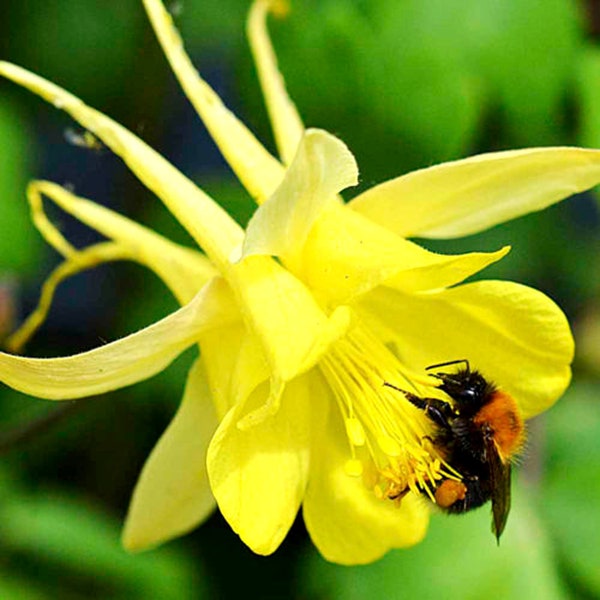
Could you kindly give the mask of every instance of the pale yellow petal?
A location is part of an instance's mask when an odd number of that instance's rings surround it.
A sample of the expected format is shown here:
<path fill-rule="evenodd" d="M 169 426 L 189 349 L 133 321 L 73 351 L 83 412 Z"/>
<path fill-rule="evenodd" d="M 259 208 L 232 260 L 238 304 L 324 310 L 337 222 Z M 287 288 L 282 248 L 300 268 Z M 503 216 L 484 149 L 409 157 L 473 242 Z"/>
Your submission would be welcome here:
<path fill-rule="evenodd" d="M 208 517 L 215 507 L 215 501 L 210 489 L 206 466 L 206 455 L 208 446 L 218 424 L 201 362 L 198 358 L 190 370 L 182 403 L 174 418 L 146 461 L 134 491 L 123 531 L 123 544 L 129 550 L 135 551 L 146 549 L 188 532 Z"/>
<path fill-rule="evenodd" d="M 380 226 L 342 205 L 330 205 L 319 215 L 307 239 L 302 257 L 302 278 L 318 297 L 323 298 L 326 304 L 336 305 L 346 303 L 384 283 L 408 291 L 438 288 L 456 284 L 500 259 L 507 253 L 508 247 L 493 253 L 474 253 L 446 256 L 430 252 Z"/>
<path fill-rule="evenodd" d="M 275 380 L 288 381 L 312 367 L 332 343 L 346 332 L 350 324 L 350 315 L 345 307 L 340 307 L 329 315 L 325 314 L 314 298 L 310 290 L 273 258 L 262 256 L 251 256 L 232 266 L 228 278 L 240 301 L 240 308 L 247 324 L 258 338 Z"/>
<path fill-rule="evenodd" d="M 172 213 L 191 234 L 213 262 L 220 266 L 226 263 L 232 251 L 242 243 L 243 231 L 226 212 L 192 182 L 160 155 L 132 133 L 103 114 L 87 106 L 80 100 L 59 87 L 17 66 L 0 61 L 0 74 L 35 93 L 58 108 L 66 111 L 85 128 L 89 130 L 114 152 L 123 159 L 139 180 L 158 196 Z"/>
<path fill-rule="evenodd" d="M 294 262 L 298 260 L 308 234 L 314 223 L 326 205 L 332 202 L 340 191 L 358 183 L 358 169 L 355 159 L 343 142 L 323 130 L 308 129 L 302 139 L 298 151 L 281 184 L 270 198 L 255 212 L 248 225 L 243 250 L 243 256 L 258 254 L 274 255 Z"/>
<path fill-rule="evenodd" d="M 270 554 L 280 545 L 293 523 L 303 497 L 309 470 L 311 423 L 311 408 L 315 401 L 310 392 L 310 375 L 306 375 L 288 384 L 278 414 L 249 429 L 242 430 L 236 425 L 246 410 L 252 410 L 264 404 L 268 386 L 262 384 L 252 395 L 245 405 L 238 405 L 230 411 L 219 427 L 209 447 L 207 464 L 211 486 L 221 512 L 231 527 L 252 550 L 259 554 Z"/>
<path fill-rule="evenodd" d="M 413 267 L 402 271 L 384 282 L 384 285 L 407 292 L 424 291 L 448 287 L 459 283 L 505 257 L 510 250 L 510 246 L 506 246 L 495 252 L 475 252 L 458 255 L 441 255 L 424 251 L 421 261 Z"/>
<path fill-rule="evenodd" d="M 260 383 L 268 381 L 270 376 L 269 367 L 257 337 L 243 325 L 241 321 L 230 326 L 206 331 L 201 334 L 199 342 L 207 373 L 209 385 L 219 420 L 222 420 L 234 405 L 244 403 L 248 397 Z"/>
<path fill-rule="evenodd" d="M 384 340 L 392 344 L 407 365 L 416 372 L 422 372 L 429 365 L 459 359 L 469 359 L 472 368 L 480 370 L 483 374 L 513 396 L 527 419 L 550 407 L 563 393 L 570 381 L 574 344 L 567 319 L 553 301 L 539 291 L 516 283 L 499 281 L 481 281 L 430 294 L 404 294 L 381 287 L 364 297 L 360 314 Z"/>
<path fill-rule="evenodd" d="M 345 434 L 339 415 L 332 411 L 329 421 L 313 453 L 315 458 L 311 463 L 311 472 L 303 507 L 304 520 L 313 543 L 327 560 L 345 565 L 364 564 L 374 561 L 391 549 L 410 546 L 419 542 L 425 534 L 428 521 L 428 509 L 424 500 L 409 493 L 399 504 L 387 499 L 379 499 L 363 482 L 362 477 L 349 476 L 344 468 L 350 456 L 345 441 Z M 315 422 L 312 426 L 323 431 L 323 424 Z"/>
<path fill-rule="evenodd" d="M 120 388 L 151 377 L 165 368 L 188 347 L 195 343 L 203 330 L 226 324 L 239 317 L 222 280 L 210 281 L 189 304 L 159 321 L 133 334 L 87 352 L 60 358 L 29 358 L 0 353 L 0 381 L 22 392 L 38 397 L 56 400 L 79 398 Z"/>
<path fill-rule="evenodd" d="M 563 199 L 597 185 L 600 181 L 600 151 L 576 148 L 538 148 L 485 154 L 416 171 L 373 187 L 353 200 L 349 206 L 374 221 L 404 237 L 453 238 L 475 233 L 522 215 L 543 209 Z"/>
<path fill-rule="evenodd" d="M 159 41 L 180 84 L 206 126 L 228 163 L 246 189 L 259 203 L 267 199 L 279 184 L 284 172 L 283 166 L 274 158 L 235 115 L 225 107 L 218 95 L 199 75 L 185 51 L 180 37 L 173 25 L 171 17 L 160 0 L 144 0 L 144 4 Z"/>
<path fill-rule="evenodd" d="M 266 22 L 266 18 L 269 11 L 278 16 L 285 16 L 288 8 L 287 3 L 282 0 L 256 0 L 253 5 L 250 12 L 247 26 L 247 31 L 259 78 L 280 156 L 285 164 L 290 164 L 296 152 L 297 147 L 303 134 L 304 127 L 295 105 L 291 100 L 287 92 L 283 78 L 277 67 L 277 60 L 268 33 Z"/>
<path fill-rule="evenodd" d="M 77 196 L 59 185 L 44 181 L 36 181 L 29 184 L 27 193 L 35 224 L 47 240 L 64 255 L 76 261 L 82 260 L 78 251 L 69 244 L 58 230 L 48 219 L 43 209 L 42 197 L 48 197 L 65 211 L 101 234 L 117 242 L 122 252 L 128 254 L 127 258 L 136 261 L 154 271 L 173 292 L 181 304 L 189 302 L 202 286 L 211 278 L 218 274 L 208 259 L 199 252 L 176 244 L 151 230 L 132 221 L 123 216 L 95 203 Z"/>

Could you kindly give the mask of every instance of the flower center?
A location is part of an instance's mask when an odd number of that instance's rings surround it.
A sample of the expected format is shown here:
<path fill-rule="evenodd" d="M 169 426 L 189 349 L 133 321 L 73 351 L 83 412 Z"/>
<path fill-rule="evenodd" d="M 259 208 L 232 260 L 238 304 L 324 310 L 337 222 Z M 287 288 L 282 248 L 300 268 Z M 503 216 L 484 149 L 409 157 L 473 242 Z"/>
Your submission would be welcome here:
<path fill-rule="evenodd" d="M 362 477 L 365 483 L 378 497 L 400 500 L 409 490 L 417 493 L 426 492 L 432 500 L 437 481 L 443 478 L 458 479 L 457 475 L 443 460 L 432 443 L 432 427 L 424 413 L 409 403 L 401 392 L 385 385 L 386 382 L 397 384 L 400 377 L 412 391 L 422 395 L 415 382 L 427 385 L 424 377 L 412 374 L 385 345 L 364 327 L 358 325 L 343 339 L 336 343 L 321 363 L 321 368 L 333 392 L 344 421 L 349 447 L 349 458 L 345 466 L 348 475 Z"/>

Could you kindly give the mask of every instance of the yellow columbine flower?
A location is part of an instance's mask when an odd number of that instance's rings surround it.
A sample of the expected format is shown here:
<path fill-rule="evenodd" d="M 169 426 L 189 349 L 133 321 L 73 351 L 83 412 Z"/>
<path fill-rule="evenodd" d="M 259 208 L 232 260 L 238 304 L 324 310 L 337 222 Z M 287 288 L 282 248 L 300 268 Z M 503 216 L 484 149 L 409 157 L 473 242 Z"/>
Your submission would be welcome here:
<path fill-rule="evenodd" d="M 8 385 L 29 394 L 56 400 L 78 398 L 122 387 L 155 375 L 190 345 L 199 344 L 200 355 L 190 370 L 181 407 L 146 463 L 134 493 L 124 532 L 124 544 L 131 549 L 147 548 L 188 531 L 204 520 L 217 504 L 229 524 L 256 553 L 271 554 L 283 540 L 301 505 L 310 536 L 326 558 L 343 563 L 365 563 L 393 548 L 416 544 L 425 533 L 429 510 L 418 495 L 449 470 L 429 442 L 430 427 L 424 415 L 384 381 L 427 392 L 423 369 L 433 363 L 466 357 L 516 399 L 526 419 L 546 409 L 561 395 L 569 382 L 573 345 L 567 321 L 555 304 L 540 292 L 516 283 L 493 281 L 456 285 L 506 254 L 507 247 L 496 252 L 447 256 L 431 253 L 405 239 L 410 236 L 445 238 L 467 235 L 551 204 L 600 182 L 600 151 L 571 148 L 531 149 L 482 155 L 421 170 L 378 185 L 343 205 L 338 192 L 357 183 L 358 172 L 354 157 L 343 143 L 323 130 L 305 129 L 285 90 L 266 31 L 266 12 L 284 8 L 280 3 L 258 0 L 251 9 L 248 31 L 281 158 L 274 158 L 227 108 L 191 64 L 160 0 L 143 0 L 146 10 L 176 76 L 244 187 L 260 205 L 244 232 L 209 196 L 136 136 L 57 86 L 12 64 L 0 63 L 0 73 L 67 112 L 122 159 L 194 237 L 202 251 L 182 247 L 129 220 L 50 182 L 32 182 L 28 189 L 34 223 L 65 259 L 46 282 L 38 309 L 9 342 L 16 351 L 43 320 L 56 286 L 66 277 L 106 261 L 128 259 L 149 267 L 161 278 L 180 302 L 182 308 L 143 330 L 93 350 L 64 358 L 36 359 L 0 353 L 0 378 Z M 74 248 L 44 215 L 43 197 L 104 235 L 108 240 L 81 250 Z M 409 489 L 400 502 L 389 498 Z"/>

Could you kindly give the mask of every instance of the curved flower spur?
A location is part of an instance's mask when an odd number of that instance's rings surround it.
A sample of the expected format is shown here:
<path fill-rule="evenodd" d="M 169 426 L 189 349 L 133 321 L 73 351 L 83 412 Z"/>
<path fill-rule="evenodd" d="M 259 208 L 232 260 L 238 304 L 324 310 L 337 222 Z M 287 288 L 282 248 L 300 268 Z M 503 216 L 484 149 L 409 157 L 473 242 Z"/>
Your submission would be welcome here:
<path fill-rule="evenodd" d="M 198 249 L 185 248 L 132 221 L 48 181 L 32 181 L 27 191 L 36 227 L 64 258 L 45 283 L 38 308 L 8 342 L 12 351 L 18 351 L 43 320 L 57 285 L 67 277 L 103 262 L 126 259 L 143 264 L 160 276 L 182 308 L 140 331 L 87 352 L 60 358 L 34 359 L 0 352 L 0 380 L 24 393 L 55 400 L 79 398 L 133 384 L 161 371 L 188 346 L 199 344 L 200 356 L 190 370 L 181 406 L 146 463 L 133 495 L 122 538 L 126 547 L 135 550 L 151 547 L 195 528 L 216 506 L 252 551 L 271 554 L 283 540 L 301 506 L 310 537 L 326 559 L 347 564 L 371 562 L 390 549 L 417 543 L 425 534 L 430 510 L 420 495 L 434 495 L 437 481 L 461 478 L 432 444 L 432 420 L 386 381 L 426 398 L 436 393 L 437 380 L 423 376 L 427 365 L 466 358 L 513 398 L 525 420 L 552 406 L 569 384 L 573 344 L 568 322 L 558 307 L 542 293 L 516 283 L 497 281 L 460 282 L 502 258 L 509 250 L 448 256 L 427 252 L 406 237 L 447 238 L 468 235 L 551 204 L 600 182 L 600 151 L 571 148 L 538 148 L 489 154 L 431 167 L 377 185 L 344 205 L 338 192 L 357 183 L 358 171 L 353 155 L 339 139 L 322 130 L 305 128 L 284 86 L 266 30 L 267 12 L 285 10 L 284 3 L 259 0 L 251 6 L 248 31 L 280 157 L 274 157 L 228 109 L 192 65 L 161 1 L 144 0 L 144 5 L 172 69 L 235 174 L 259 206 L 245 231 L 194 183 L 132 133 L 57 86 L 15 65 L 0 62 L 0 73 L 68 113 L 123 160 L 146 187 L 160 199 L 197 241 Z M 80 250 L 72 246 L 44 214 L 43 197 L 105 236 L 105 241 Z"/>

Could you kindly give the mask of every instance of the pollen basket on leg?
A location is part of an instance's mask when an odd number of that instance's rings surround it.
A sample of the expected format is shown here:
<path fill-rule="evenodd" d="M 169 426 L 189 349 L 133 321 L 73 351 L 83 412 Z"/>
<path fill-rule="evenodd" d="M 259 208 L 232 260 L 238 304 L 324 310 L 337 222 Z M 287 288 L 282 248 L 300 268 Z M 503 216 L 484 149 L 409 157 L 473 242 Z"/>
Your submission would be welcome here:
<path fill-rule="evenodd" d="M 386 382 L 397 382 L 400 378 L 412 381 L 407 369 L 380 340 L 371 335 L 369 331 L 358 325 L 344 338 L 336 343 L 321 363 L 320 367 L 332 390 L 343 419 L 349 448 L 346 472 L 349 476 L 362 477 L 365 484 L 380 498 L 400 499 L 409 491 L 420 493 L 425 490 L 432 497 L 436 483 L 443 476 L 441 459 L 431 442 L 431 426 L 421 412 L 414 408 L 401 392 L 385 385 Z"/>

